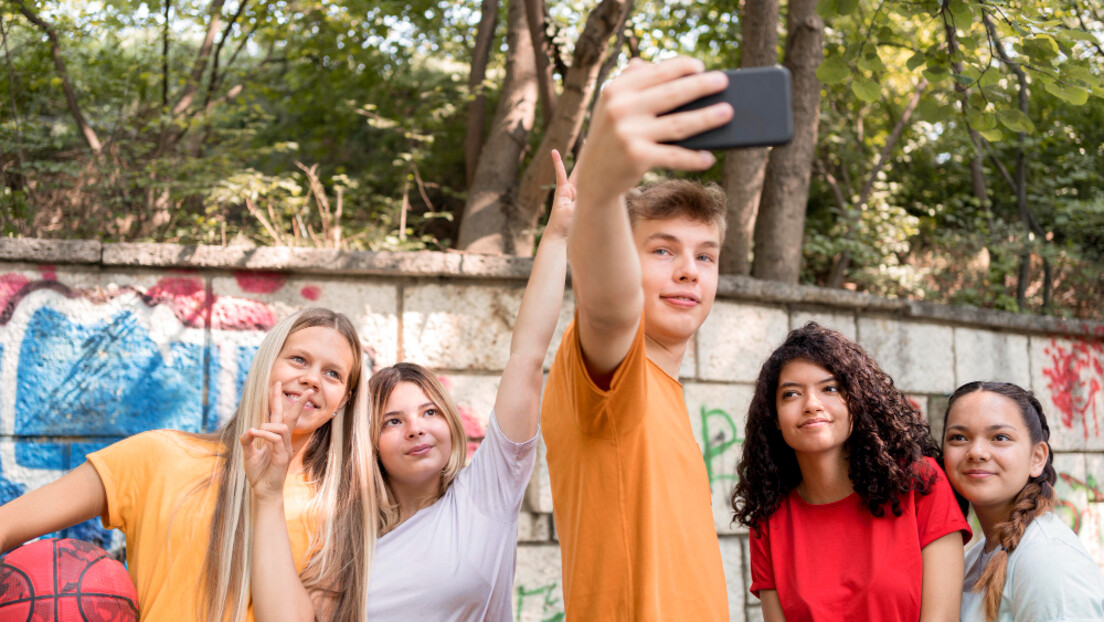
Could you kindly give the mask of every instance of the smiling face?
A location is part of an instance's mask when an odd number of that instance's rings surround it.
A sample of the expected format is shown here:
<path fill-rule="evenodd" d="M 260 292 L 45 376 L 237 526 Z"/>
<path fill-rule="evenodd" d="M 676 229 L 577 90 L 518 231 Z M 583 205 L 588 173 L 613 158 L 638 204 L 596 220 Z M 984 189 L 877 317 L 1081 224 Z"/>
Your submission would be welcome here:
<path fill-rule="evenodd" d="M 644 303 L 645 329 L 649 338 L 664 344 L 684 344 L 702 324 L 708 315 L 716 294 L 718 278 L 718 257 L 720 250 L 720 232 L 717 225 L 696 221 L 684 216 L 660 220 L 643 220 L 635 225 L 634 237 L 640 257 Z"/>
<path fill-rule="evenodd" d="M 311 434 L 333 416 L 334 412 L 343 407 L 349 396 L 349 379 L 354 363 L 354 354 L 346 338 L 338 331 L 330 327 L 312 326 L 296 331 L 288 336 L 276 359 L 269 376 L 270 389 L 279 381 L 285 401 L 285 410 L 298 401 L 299 397 L 310 388 L 313 392 L 304 407 L 293 432 L 293 437 Z"/>
<path fill-rule="evenodd" d="M 844 460 L 844 445 L 851 434 L 851 419 L 846 401 L 837 381 L 830 371 L 812 362 L 802 359 L 794 359 L 784 364 L 781 370 L 775 400 L 777 412 L 777 422 L 785 442 L 799 455 L 835 452 Z"/>
<path fill-rule="evenodd" d="M 945 469 L 952 486 L 978 510 L 1002 510 L 1010 505 L 1029 479 L 1042 473 L 1046 464 L 1049 451 L 1045 442 L 1033 442 L 1021 412 L 1015 401 L 1003 395 L 987 391 L 974 391 L 956 399 L 948 412 L 943 444 Z"/>
<path fill-rule="evenodd" d="M 429 398 L 419 385 L 403 380 L 397 384 L 385 401 L 379 423 L 379 456 L 389 484 L 393 487 L 400 487 L 412 490 L 430 490 L 440 485 L 442 473 L 448 463 L 452 449 L 452 439 L 449 423 L 441 409 Z"/>

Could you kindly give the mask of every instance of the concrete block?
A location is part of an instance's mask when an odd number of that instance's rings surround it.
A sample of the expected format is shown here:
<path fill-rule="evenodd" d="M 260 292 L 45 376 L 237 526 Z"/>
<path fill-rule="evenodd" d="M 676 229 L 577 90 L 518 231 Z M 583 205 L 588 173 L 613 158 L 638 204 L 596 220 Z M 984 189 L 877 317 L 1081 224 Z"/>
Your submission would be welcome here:
<path fill-rule="evenodd" d="M 513 606 L 515 612 L 519 611 L 518 622 L 540 622 L 563 619 L 564 605 L 562 587 L 560 551 L 558 546 L 550 544 L 523 545 L 518 547 Z"/>
<path fill-rule="evenodd" d="M 437 369 L 502 370 L 508 358 L 511 335 L 523 291 L 520 287 L 463 286 L 457 285 L 430 284 L 406 287 L 404 293 L 402 324 L 403 359 Z"/>
<path fill-rule="evenodd" d="M 739 536 L 721 536 L 719 542 L 726 581 L 730 620 L 738 620 L 742 618 L 745 610 L 745 601 L 747 593 L 747 587 L 743 581 L 744 574 L 743 563 L 743 547 Z"/>
<path fill-rule="evenodd" d="M 935 440 L 937 444 L 942 445 L 944 426 L 944 417 L 949 400 L 949 395 L 938 395 L 928 397 L 927 418 L 932 432 L 932 436 Z"/>
<path fill-rule="evenodd" d="M 731 534 L 745 531 L 742 527 L 732 523 L 732 512 L 729 500 L 732 488 L 736 483 L 736 467 L 741 455 L 747 409 L 753 395 L 753 388 L 749 385 L 691 383 L 684 386 L 684 393 L 695 438 L 702 450 L 710 485 L 715 526 L 719 534 Z"/>
<path fill-rule="evenodd" d="M 1052 435 L 1052 444 L 1056 450 L 1072 451 L 1085 449 L 1104 450 L 1104 430 L 1102 426 L 1104 415 L 1104 341 L 1042 337 L 1032 336 L 1030 340 L 1031 370 L 1032 374 L 1031 388 L 1038 397 L 1047 415 Z"/>
<path fill-rule="evenodd" d="M 763 622 L 764 619 L 761 607 L 757 604 L 753 605 L 749 604 L 746 608 L 746 612 L 744 618 L 745 622 Z M 756 603 L 759 601 L 752 596 L 752 600 Z M 733 618 L 734 622 L 737 618 Z"/>
<path fill-rule="evenodd" d="M 535 543 L 550 542 L 552 537 L 551 516 L 547 514 L 540 514 L 529 512 L 523 510 L 519 516 L 518 542 L 531 543 Z"/>
<path fill-rule="evenodd" d="M 100 262 L 102 242 L 87 240 L 51 240 L 28 238 L 5 238 L 0 238 L 0 260 L 39 263 L 62 264 L 90 264 Z"/>
<path fill-rule="evenodd" d="M 464 426 L 468 439 L 468 456 L 472 454 L 482 441 L 486 434 L 497 393 L 499 377 L 491 375 L 440 374 L 437 377 L 453 399 Z"/>
<path fill-rule="evenodd" d="M 945 326 L 907 322 L 881 317 L 863 317 L 858 320 L 859 343 L 895 381 L 896 386 L 907 392 L 924 393 L 943 393 L 954 389 L 953 329 Z"/>
<path fill-rule="evenodd" d="M 739 382 L 754 382 L 757 377 L 762 363 L 784 339 L 788 331 L 789 321 L 786 312 L 777 308 L 718 301 L 714 306 L 710 315 L 697 333 L 698 378 L 704 380 Z"/>
<path fill-rule="evenodd" d="M 957 327 L 954 329 L 956 386 L 974 381 L 992 381 L 1011 382 L 1026 388 L 1030 386 L 1031 381 L 1028 348 L 1028 340 L 1027 336 Z"/>
<path fill-rule="evenodd" d="M 857 332 L 854 314 L 842 313 L 801 311 L 793 311 L 790 316 L 790 330 L 799 328 L 811 321 L 815 322 L 825 327 L 838 331 L 851 340 L 856 340 Z"/>
<path fill-rule="evenodd" d="M 1104 488 L 1101 484 L 1104 479 L 1101 472 L 1104 467 L 1104 457 L 1100 454 L 1079 454 L 1056 454 L 1054 464 L 1059 475 L 1056 490 L 1059 500 L 1055 511 L 1078 536 L 1085 548 L 1098 564 L 1104 567 Z"/>

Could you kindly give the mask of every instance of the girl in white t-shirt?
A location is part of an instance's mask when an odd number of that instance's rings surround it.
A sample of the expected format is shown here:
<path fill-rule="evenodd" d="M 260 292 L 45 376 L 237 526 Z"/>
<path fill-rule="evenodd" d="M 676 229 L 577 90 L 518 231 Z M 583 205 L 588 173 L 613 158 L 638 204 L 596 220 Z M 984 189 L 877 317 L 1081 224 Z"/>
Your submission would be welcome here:
<path fill-rule="evenodd" d="M 484 440 L 465 468 L 467 440 L 459 413 L 444 387 L 431 371 L 405 362 L 379 371 L 369 381 L 370 408 L 369 429 L 374 448 L 377 497 L 370 503 L 329 509 L 341 516 L 374 510 L 378 534 L 371 568 L 331 567 L 334 586 L 346 584 L 351 572 L 367 587 L 367 606 L 348 619 L 512 622 L 511 599 L 516 553 L 518 513 L 535 459 L 544 359 L 559 316 L 566 274 L 566 239 L 574 205 L 574 191 L 557 152 L 553 152 L 557 183 L 551 216 L 541 241 L 515 323 L 510 350 Z M 285 552 L 287 536 L 280 512 L 283 505 L 278 487 L 256 487 L 254 523 L 258 539 L 278 546 L 255 548 L 252 589 L 257 620 L 332 620 L 347 598 L 336 589 L 305 589 Z M 275 459 L 249 472 L 251 480 L 280 481 L 286 432 L 275 429 L 256 434 Z"/>
<path fill-rule="evenodd" d="M 972 382 L 959 387 L 951 397 L 945 415 L 943 446 L 945 468 L 951 485 L 972 505 L 986 537 L 966 553 L 964 592 L 960 619 L 969 622 L 1075 620 L 1104 620 L 1104 576 L 1073 533 L 1054 513 L 1056 474 L 1049 442 L 1050 431 L 1041 405 L 1031 393 L 1012 383 Z"/>

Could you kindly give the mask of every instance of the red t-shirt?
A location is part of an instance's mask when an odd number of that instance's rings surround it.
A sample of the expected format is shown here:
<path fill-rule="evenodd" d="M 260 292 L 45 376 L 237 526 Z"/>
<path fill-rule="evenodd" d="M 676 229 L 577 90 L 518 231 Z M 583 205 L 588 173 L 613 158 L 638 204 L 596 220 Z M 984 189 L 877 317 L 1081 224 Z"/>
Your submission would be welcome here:
<path fill-rule="evenodd" d="M 901 498 L 902 515 L 898 517 L 887 506 L 883 518 L 873 517 L 856 492 L 835 503 L 816 505 L 806 503 L 794 489 L 769 519 L 759 536 L 753 529 L 750 537 L 752 585 L 750 591 L 758 597 L 760 590 L 777 590 L 787 622 L 822 620 L 867 620 L 916 622 L 920 614 L 922 579 L 921 548 L 950 533 L 961 530 L 964 543 L 971 538 L 971 531 L 957 504 L 948 480 L 932 458 L 925 458 L 925 462 L 938 476 L 928 496 L 915 492 Z"/>

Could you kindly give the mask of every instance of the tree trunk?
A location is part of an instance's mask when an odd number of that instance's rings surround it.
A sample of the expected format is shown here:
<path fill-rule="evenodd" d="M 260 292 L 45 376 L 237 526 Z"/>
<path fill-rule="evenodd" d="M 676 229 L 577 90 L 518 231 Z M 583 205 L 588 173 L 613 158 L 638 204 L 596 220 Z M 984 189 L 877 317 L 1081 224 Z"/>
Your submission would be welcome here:
<path fill-rule="evenodd" d="M 537 82 L 532 41 L 528 30 L 523 0 L 511 0 L 509 4 L 508 19 L 506 76 L 491 131 L 480 156 L 460 226 L 457 245 L 461 249 L 474 252 L 499 254 L 513 252 L 506 233 L 507 212 L 516 198 L 516 178 L 535 117 L 537 96 Z"/>
<path fill-rule="evenodd" d="M 45 33 L 50 43 L 51 54 L 66 100 L 70 112 L 86 145 L 96 154 L 102 153 L 102 145 L 94 129 L 89 125 L 84 116 L 68 73 L 66 64 L 61 54 L 59 39 L 56 31 L 53 27 L 34 12 L 21 0 L 16 0 L 19 10 L 28 20 Z"/>
<path fill-rule="evenodd" d="M 791 71 L 793 79 L 794 139 L 787 145 L 772 149 L 767 166 L 759 216 L 755 227 L 754 242 L 756 250 L 753 275 L 758 278 L 796 284 L 800 275 L 803 233 L 809 185 L 818 131 L 820 84 L 814 73 L 823 57 L 824 22 L 815 12 L 816 0 L 791 0 L 787 18 L 787 37 L 785 66 Z"/>
<path fill-rule="evenodd" d="M 728 225 L 723 249 L 720 256 L 720 272 L 727 274 L 750 274 L 752 241 L 770 147 L 729 150 L 725 155 L 723 183 L 727 198 Z M 779 0 L 748 0 L 743 3 L 741 57 L 741 67 L 769 66 L 778 63 L 778 36 Z"/>
<path fill-rule="evenodd" d="M 472 184 L 482 147 L 486 112 L 486 99 L 483 86 L 497 24 L 498 0 L 482 0 L 482 16 L 477 32 L 468 84 L 472 99 L 469 103 L 466 133 L 464 144 L 466 182 L 469 188 Z"/>
<path fill-rule="evenodd" d="M 539 99 L 541 104 L 542 120 L 545 127 L 550 125 L 557 103 L 557 96 L 553 74 L 553 68 L 551 60 L 553 49 L 545 34 L 545 5 L 543 0 L 525 0 L 526 15 L 533 47 L 535 51 L 534 58 L 537 72 Z"/>
<path fill-rule="evenodd" d="M 632 0 L 604 0 L 590 14 L 575 48 L 572 64 L 565 77 L 563 92 L 557 105 L 554 117 L 522 178 L 518 199 L 506 220 L 509 252 L 526 256 L 532 253 L 535 230 L 546 199 L 555 182 L 550 153 L 553 148 L 563 153 L 573 144 L 580 131 L 590 99 L 596 85 L 596 79 L 609 46 L 611 36 L 624 21 L 626 14 L 632 7 Z"/>

